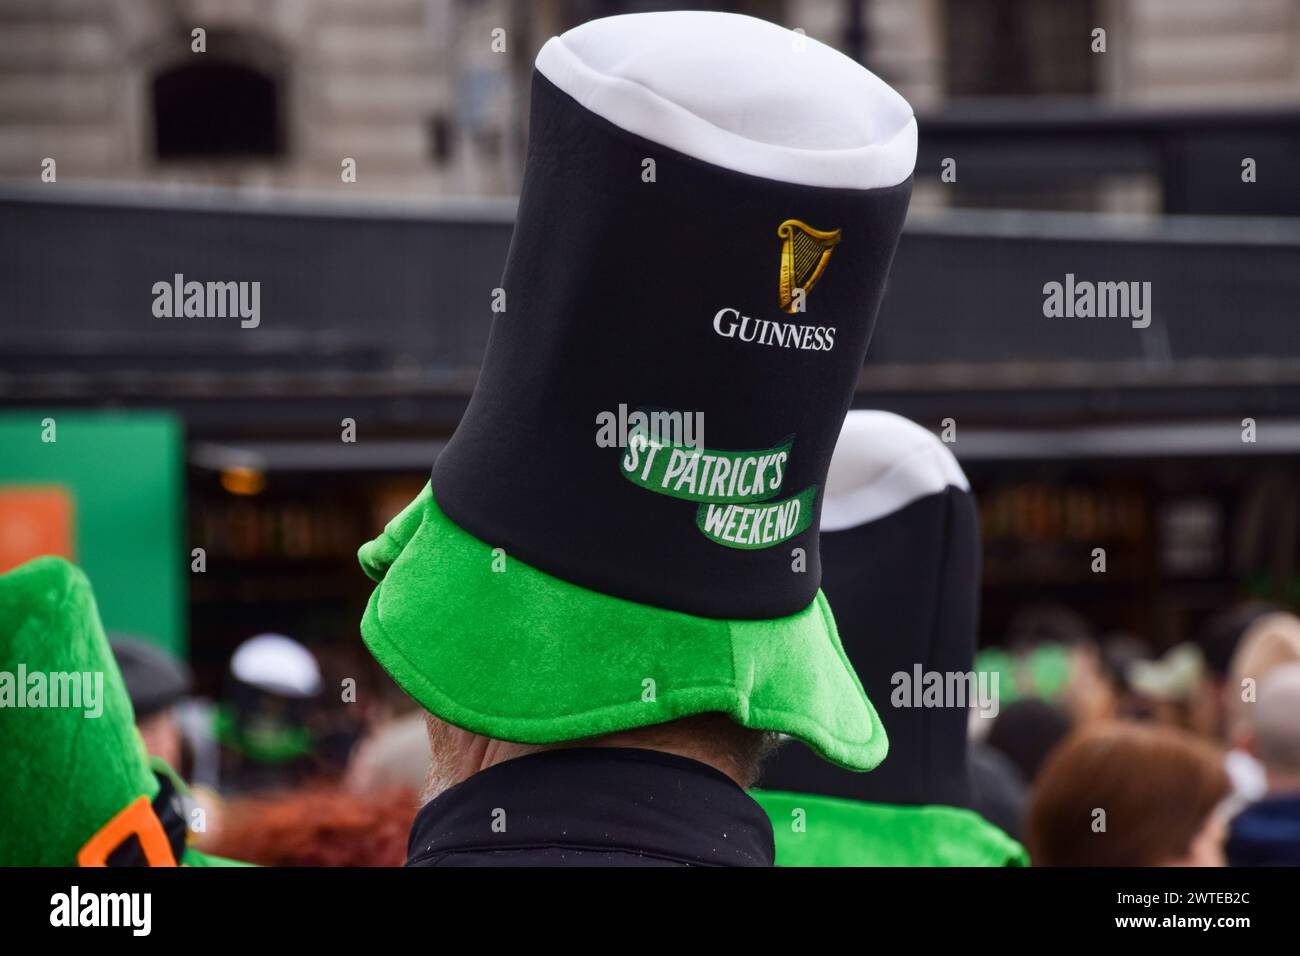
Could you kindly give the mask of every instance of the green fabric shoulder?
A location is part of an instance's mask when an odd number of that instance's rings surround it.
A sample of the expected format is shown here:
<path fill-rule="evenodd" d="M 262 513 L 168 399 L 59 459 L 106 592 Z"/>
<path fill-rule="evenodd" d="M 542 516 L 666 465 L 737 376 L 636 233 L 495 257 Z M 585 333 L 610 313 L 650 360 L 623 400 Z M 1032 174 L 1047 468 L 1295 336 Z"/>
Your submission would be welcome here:
<path fill-rule="evenodd" d="M 750 794 L 766 811 L 773 824 L 777 866 L 970 866 L 975 867 L 1027 866 L 1028 854 L 1018 842 L 971 810 L 945 806 L 909 806 L 866 803 L 821 795 L 757 790 Z"/>

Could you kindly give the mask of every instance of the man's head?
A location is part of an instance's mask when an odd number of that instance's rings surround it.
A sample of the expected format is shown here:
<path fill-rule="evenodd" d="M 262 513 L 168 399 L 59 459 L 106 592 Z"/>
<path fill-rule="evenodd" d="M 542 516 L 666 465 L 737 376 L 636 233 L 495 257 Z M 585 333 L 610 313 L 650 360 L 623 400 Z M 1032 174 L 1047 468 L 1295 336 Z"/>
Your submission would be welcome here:
<path fill-rule="evenodd" d="M 179 768 L 182 755 L 182 733 L 172 707 L 189 692 L 192 680 L 189 670 L 184 664 L 154 642 L 124 635 L 113 635 L 110 639 L 111 648 L 120 670 L 134 710 L 137 725 L 149 754 L 162 758 L 172 768 Z"/>
<path fill-rule="evenodd" d="M 1281 665 L 1269 672 L 1260 682 L 1257 703 L 1247 712 L 1251 750 L 1263 764 L 1268 775 L 1270 791 L 1300 791 L 1300 719 L 1300 662 Z"/>
<path fill-rule="evenodd" d="M 776 749 L 782 738 L 777 734 L 743 727 L 721 713 L 705 713 L 661 724 L 558 744 L 538 745 L 513 743 L 479 735 L 455 726 L 431 714 L 425 714 L 431 753 L 431 768 L 420 803 L 427 803 L 480 770 L 526 754 L 564 747 L 624 747 L 658 750 L 706 763 L 728 776 L 744 789 L 756 783 L 764 759 Z"/>
<path fill-rule="evenodd" d="M 1265 678 L 1276 669 L 1300 662 L 1300 618 L 1288 613 L 1274 613 L 1257 617 L 1244 634 L 1232 659 L 1225 694 L 1228 718 L 1227 723 L 1230 740 L 1236 746 L 1248 746 L 1254 710 Z"/>

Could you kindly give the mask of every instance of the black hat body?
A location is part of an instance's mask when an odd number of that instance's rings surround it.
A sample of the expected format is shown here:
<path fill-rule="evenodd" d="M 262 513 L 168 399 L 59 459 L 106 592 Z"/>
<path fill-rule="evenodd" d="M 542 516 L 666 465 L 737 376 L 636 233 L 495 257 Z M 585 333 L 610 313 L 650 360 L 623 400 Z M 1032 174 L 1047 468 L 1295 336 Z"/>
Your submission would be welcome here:
<path fill-rule="evenodd" d="M 884 412 L 856 411 L 849 413 L 832 465 L 822 517 L 823 588 L 834 610 L 843 646 L 879 713 L 890 740 L 890 754 L 871 775 L 845 774 L 798 746 L 783 747 L 766 766 L 761 785 L 766 788 L 810 792 L 885 804 L 969 806 L 967 731 L 970 707 L 935 691 L 939 679 L 949 688 L 972 670 L 978 619 L 980 534 L 977 508 L 965 477 L 948 448 L 932 433 L 906 419 Z"/>

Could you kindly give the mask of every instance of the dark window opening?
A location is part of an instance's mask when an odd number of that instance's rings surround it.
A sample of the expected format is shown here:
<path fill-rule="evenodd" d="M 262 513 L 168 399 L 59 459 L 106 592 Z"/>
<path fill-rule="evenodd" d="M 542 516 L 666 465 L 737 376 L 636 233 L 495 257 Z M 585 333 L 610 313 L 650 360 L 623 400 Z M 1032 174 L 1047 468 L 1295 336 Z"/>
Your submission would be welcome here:
<path fill-rule="evenodd" d="M 195 55 L 195 61 L 157 74 L 152 83 L 156 153 L 159 159 L 200 158 L 265 158 L 283 155 L 284 148 L 280 110 L 280 92 L 276 80 L 261 71 L 234 62 L 205 59 L 211 54 Z"/>
<path fill-rule="evenodd" d="M 949 0 L 947 7 L 946 51 L 948 93 L 953 97 L 978 96 L 1084 95 L 1095 92 L 1097 56 L 1091 52 L 1093 28 L 1105 25 L 1099 22 L 1092 0 L 1067 3 L 1045 0 Z"/>
<path fill-rule="evenodd" d="M 438 165 L 446 165 L 452 159 L 452 126 L 448 117 L 444 114 L 439 113 L 431 116 L 428 123 L 429 149 L 430 158 Z"/>

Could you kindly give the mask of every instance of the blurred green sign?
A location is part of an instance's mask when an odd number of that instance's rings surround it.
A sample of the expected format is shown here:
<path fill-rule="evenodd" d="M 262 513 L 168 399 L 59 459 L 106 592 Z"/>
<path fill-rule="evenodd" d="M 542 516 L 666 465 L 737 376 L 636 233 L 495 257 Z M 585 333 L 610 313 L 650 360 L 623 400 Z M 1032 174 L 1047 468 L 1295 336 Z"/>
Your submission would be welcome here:
<path fill-rule="evenodd" d="M 183 526 L 183 434 L 179 419 L 163 412 L 0 411 L 0 573 L 39 554 L 62 554 L 83 568 L 93 585 L 105 628 L 155 640 L 181 657 L 186 655 L 185 574 L 189 565 Z"/>

